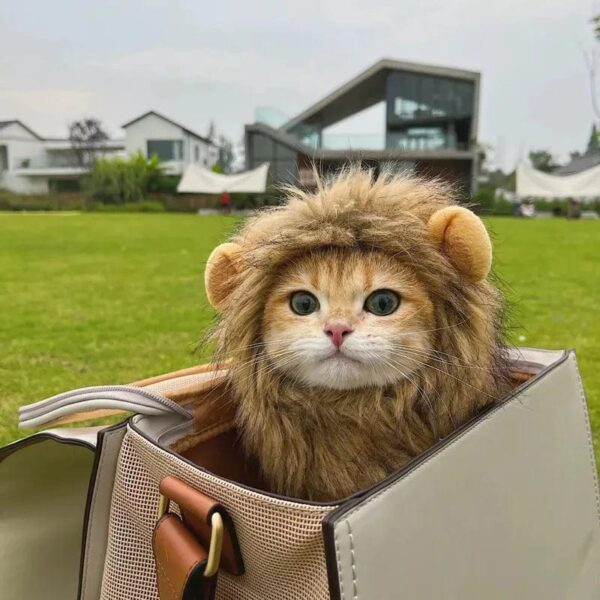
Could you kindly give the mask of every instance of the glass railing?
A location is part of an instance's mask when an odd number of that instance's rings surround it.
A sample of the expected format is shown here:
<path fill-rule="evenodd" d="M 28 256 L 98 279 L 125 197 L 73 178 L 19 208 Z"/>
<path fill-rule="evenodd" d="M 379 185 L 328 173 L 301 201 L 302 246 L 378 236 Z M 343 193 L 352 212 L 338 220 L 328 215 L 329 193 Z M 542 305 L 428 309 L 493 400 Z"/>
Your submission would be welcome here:
<path fill-rule="evenodd" d="M 12 164 L 13 169 L 54 169 L 77 168 L 81 166 L 75 156 L 69 157 L 65 156 L 57 157 L 52 157 L 40 156 L 38 157 L 15 159 Z"/>
<path fill-rule="evenodd" d="M 256 107 L 254 117 L 256 123 L 261 123 L 269 126 L 275 129 L 279 128 L 289 121 L 289 117 L 281 111 L 272 107 Z"/>
<path fill-rule="evenodd" d="M 386 149 L 408 151 L 428 151 L 451 150 L 468 150 L 468 144 L 460 143 L 454 139 L 449 139 L 443 136 L 396 136 L 392 135 L 387 139 L 390 145 L 386 146 L 386 139 L 384 134 L 326 134 L 322 134 L 321 148 L 328 150 L 382 150 Z"/>
<path fill-rule="evenodd" d="M 361 150 L 381 150 L 385 149 L 385 136 L 382 134 L 330 134 L 326 133 L 322 135 L 322 148 L 330 150 L 346 150 L 350 149 Z"/>

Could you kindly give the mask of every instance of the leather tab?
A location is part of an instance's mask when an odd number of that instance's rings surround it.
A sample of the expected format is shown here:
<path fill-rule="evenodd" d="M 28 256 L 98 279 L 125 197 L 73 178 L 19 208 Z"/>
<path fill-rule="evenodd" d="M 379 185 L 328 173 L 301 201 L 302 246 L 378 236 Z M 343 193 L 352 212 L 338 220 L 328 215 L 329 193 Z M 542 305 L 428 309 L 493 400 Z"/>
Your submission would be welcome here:
<path fill-rule="evenodd" d="M 216 588 L 216 575 L 206 577 L 206 570 L 209 563 L 209 550 L 213 533 L 211 525 L 213 516 L 218 512 L 223 522 L 223 532 L 222 549 L 220 555 L 220 566 L 233 575 L 243 575 L 244 567 L 232 519 L 222 505 L 175 477 L 166 477 L 161 482 L 159 488 L 162 495 L 169 503 L 174 502 L 179 506 L 181 517 L 168 512 L 159 519 L 154 531 L 153 542 L 158 590 L 160 600 L 213 600 Z M 217 531 L 221 531 L 220 525 Z"/>
<path fill-rule="evenodd" d="M 207 558 L 207 552 L 183 524 L 175 514 L 167 514 L 160 519 L 155 528 L 153 538 L 153 548 L 155 559 L 158 591 L 160 600 L 213 600 L 216 587 L 216 577 L 206 578 L 204 574 Z"/>
<path fill-rule="evenodd" d="M 244 573 L 244 566 L 239 544 L 232 519 L 223 506 L 214 500 L 175 477 L 168 476 L 161 481 L 159 488 L 161 493 L 167 498 L 179 505 L 183 522 L 191 531 L 205 548 L 209 548 L 211 536 L 211 518 L 214 512 L 218 512 L 222 516 L 224 527 L 224 533 L 221 557 L 221 568 L 234 575 L 240 575 Z"/>

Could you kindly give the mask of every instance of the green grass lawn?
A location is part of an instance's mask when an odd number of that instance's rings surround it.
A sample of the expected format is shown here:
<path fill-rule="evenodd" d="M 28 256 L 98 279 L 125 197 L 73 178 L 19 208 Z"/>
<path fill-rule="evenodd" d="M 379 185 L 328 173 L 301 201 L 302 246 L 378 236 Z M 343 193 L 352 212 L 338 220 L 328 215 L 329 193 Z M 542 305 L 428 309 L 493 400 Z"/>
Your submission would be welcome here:
<path fill-rule="evenodd" d="M 204 358 L 194 348 L 212 318 L 203 290 L 202 273 L 207 254 L 235 226 L 234 218 L 165 214 L 0 214 L 0 445 L 24 434 L 16 428 L 17 407 L 58 392 L 85 385 L 126 382 L 193 364 Z M 570 222 L 561 219 L 531 221 L 497 218 L 488 220 L 495 239 L 496 269 L 505 283 L 513 308 L 512 340 L 520 345 L 554 348 L 576 347 L 589 402 L 597 452 L 600 448 L 600 313 L 598 306 L 600 291 L 600 222 Z"/>

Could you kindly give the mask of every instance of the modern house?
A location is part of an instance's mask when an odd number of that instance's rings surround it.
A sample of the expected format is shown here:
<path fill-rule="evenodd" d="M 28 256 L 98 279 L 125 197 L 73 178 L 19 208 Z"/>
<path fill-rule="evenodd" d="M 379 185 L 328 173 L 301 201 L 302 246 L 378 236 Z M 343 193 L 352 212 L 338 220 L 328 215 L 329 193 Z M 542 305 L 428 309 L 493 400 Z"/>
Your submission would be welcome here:
<path fill-rule="evenodd" d="M 44 138 L 18 120 L 0 121 L 0 188 L 23 194 L 46 194 L 53 190 L 68 189 L 70 184 L 80 178 L 88 170 L 80 164 L 77 153 L 68 139 Z M 108 140 L 96 146 L 101 154 L 112 155 L 124 153 L 124 140 Z"/>
<path fill-rule="evenodd" d="M 218 148 L 212 141 L 182 125 L 154 111 L 150 111 L 126 123 L 122 127 L 125 131 L 125 150 L 128 155 L 140 151 L 146 158 L 156 154 L 163 164 L 166 172 L 173 175 L 181 175 L 186 167 L 191 164 L 196 164 L 210 168 L 218 161 Z"/>
<path fill-rule="evenodd" d="M 89 169 L 80 163 L 78 153 L 68 138 L 43 138 L 19 120 L 0 121 L 0 188 L 23 194 L 47 194 L 51 191 L 69 190 Z M 218 160 L 218 148 L 213 142 L 164 116 L 152 111 L 122 125 L 126 136 L 121 139 L 113 139 L 94 144 L 95 151 L 101 156 L 125 156 L 139 151 L 146 157 L 157 155 L 164 164 L 165 173 L 175 175 L 181 174 L 187 165 L 194 163 L 210 167 Z"/>
<path fill-rule="evenodd" d="M 350 162 L 360 162 L 377 170 L 388 169 L 411 171 L 419 175 L 442 177 L 457 183 L 468 193 L 474 188 L 477 169 L 477 143 L 480 73 L 465 70 L 382 59 L 278 128 L 259 121 L 245 127 L 245 146 L 247 169 L 269 161 L 273 183 L 297 183 L 308 187 L 315 185 L 312 164 L 323 174 L 335 171 Z M 328 128 L 379 103 L 383 103 L 385 108 L 383 131 L 377 135 L 328 136 Z"/>

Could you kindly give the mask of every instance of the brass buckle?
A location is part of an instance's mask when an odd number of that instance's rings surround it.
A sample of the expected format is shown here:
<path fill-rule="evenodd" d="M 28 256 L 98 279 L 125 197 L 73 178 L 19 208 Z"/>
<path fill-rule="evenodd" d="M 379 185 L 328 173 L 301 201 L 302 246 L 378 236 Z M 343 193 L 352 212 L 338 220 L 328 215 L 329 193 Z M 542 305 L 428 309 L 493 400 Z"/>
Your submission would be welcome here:
<path fill-rule="evenodd" d="M 221 514 L 216 510 L 211 516 L 211 537 L 206 564 L 203 575 L 208 578 L 216 575 L 219 569 L 221 555 L 223 542 L 224 528 L 223 520 Z M 168 512 L 171 500 L 161 493 L 160 495 L 157 516 L 157 520 L 163 517 Z"/>

